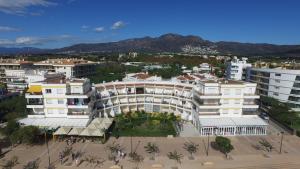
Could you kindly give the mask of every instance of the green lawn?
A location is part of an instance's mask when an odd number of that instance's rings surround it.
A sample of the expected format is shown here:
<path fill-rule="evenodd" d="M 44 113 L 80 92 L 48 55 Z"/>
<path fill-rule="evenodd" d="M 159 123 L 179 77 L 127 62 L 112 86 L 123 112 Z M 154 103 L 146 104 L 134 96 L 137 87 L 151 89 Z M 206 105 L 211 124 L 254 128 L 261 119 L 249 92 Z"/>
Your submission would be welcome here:
<path fill-rule="evenodd" d="M 115 136 L 119 135 L 120 136 L 133 136 L 154 137 L 164 137 L 168 135 L 176 135 L 176 132 L 173 126 L 173 122 L 177 120 L 175 116 L 172 114 L 159 113 L 149 114 L 141 112 L 134 112 L 136 113 L 132 113 L 124 114 L 120 115 L 115 118 L 116 123 L 113 130 L 112 134 Z"/>

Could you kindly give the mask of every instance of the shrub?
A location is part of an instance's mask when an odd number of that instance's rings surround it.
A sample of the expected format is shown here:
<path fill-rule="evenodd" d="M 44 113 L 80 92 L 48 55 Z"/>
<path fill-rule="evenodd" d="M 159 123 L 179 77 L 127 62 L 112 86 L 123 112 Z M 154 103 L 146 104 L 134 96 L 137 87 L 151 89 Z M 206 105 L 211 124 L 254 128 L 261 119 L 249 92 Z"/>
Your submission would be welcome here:
<path fill-rule="evenodd" d="M 215 142 L 217 146 L 218 149 L 227 156 L 229 152 L 231 152 L 234 148 L 231 144 L 231 143 L 230 139 L 226 138 L 227 137 L 217 136 L 215 140 Z"/>

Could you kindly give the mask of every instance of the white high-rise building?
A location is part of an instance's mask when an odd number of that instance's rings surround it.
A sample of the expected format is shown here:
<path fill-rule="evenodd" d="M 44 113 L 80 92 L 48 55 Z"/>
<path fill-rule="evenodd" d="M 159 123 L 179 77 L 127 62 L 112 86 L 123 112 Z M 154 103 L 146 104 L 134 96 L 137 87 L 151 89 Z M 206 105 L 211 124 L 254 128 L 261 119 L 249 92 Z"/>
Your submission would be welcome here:
<path fill-rule="evenodd" d="M 236 57 L 234 57 L 231 61 L 227 63 L 226 68 L 226 77 L 227 79 L 236 80 L 245 80 L 246 78 L 246 70 L 248 67 L 252 67 L 253 66 L 249 63 L 247 63 L 247 61 L 248 59 L 243 57 L 242 60 L 240 60 Z"/>
<path fill-rule="evenodd" d="M 75 127 L 82 127 L 86 126 L 88 122 L 92 117 L 95 114 L 94 109 L 95 96 L 90 81 L 87 79 L 65 79 L 64 77 L 54 78 L 48 78 L 41 82 L 30 83 L 27 91 L 25 97 L 27 100 L 27 109 L 29 109 L 29 113 L 28 117 L 20 121 L 22 123 L 26 125 L 32 125 L 43 126 L 48 123 L 52 127 L 64 126 Z M 62 124 L 58 124 L 59 121 L 63 121 Z"/>
<path fill-rule="evenodd" d="M 257 91 L 256 93 L 262 96 L 269 96 L 279 100 L 280 101 L 288 104 L 292 109 L 296 111 L 300 111 L 300 70 L 287 69 L 277 68 L 273 69 L 265 68 L 248 68 L 247 73 L 247 81 L 257 83 Z"/>

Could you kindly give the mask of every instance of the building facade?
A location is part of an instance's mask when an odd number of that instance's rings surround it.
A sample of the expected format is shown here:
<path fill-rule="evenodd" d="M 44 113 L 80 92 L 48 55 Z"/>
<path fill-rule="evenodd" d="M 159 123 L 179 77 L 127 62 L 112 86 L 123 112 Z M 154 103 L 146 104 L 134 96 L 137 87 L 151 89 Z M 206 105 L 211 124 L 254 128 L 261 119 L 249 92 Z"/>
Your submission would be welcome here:
<path fill-rule="evenodd" d="M 267 96 L 272 97 L 280 101 L 288 104 L 292 109 L 296 111 L 300 111 L 300 70 L 284 69 L 278 68 L 274 69 L 264 68 L 248 68 L 247 73 L 247 81 L 257 83 L 257 91 L 256 93 L 262 96 Z"/>
<path fill-rule="evenodd" d="M 183 120 L 191 121 L 198 130 L 201 135 L 265 135 L 267 130 L 267 124 L 257 116 L 258 105 L 255 104 L 255 99 L 259 99 L 259 95 L 255 95 L 256 84 L 238 81 L 223 81 L 217 80 L 215 81 L 204 81 L 196 85 L 194 84 L 182 83 L 166 81 L 146 82 L 114 82 L 99 84 L 95 86 L 96 90 L 99 95 L 96 106 L 100 116 L 114 116 L 117 114 L 138 110 L 148 112 L 168 112 L 180 116 Z"/>
<path fill-rule="evenodd" d="M 74 59 L 50 59 L 43 61 L 34 63 L 35 68 L 48 70 L 50 72 L 61 73 L 65 75 L 67 79 L 68 78 L 77 78 L 84 77 L 88 75 L 91 75 L 96 73 L 96 67 L 97 63 L 94 62 L 81 59 L 76 59 L 72 58 Z"/>
<path fill-rule="evenodd" d="M 58 78 L 56 77 L 54 78 L 49 78 L 41 82 L 30 83 L 27 91 L 25 97 L 27 100 L 27 109 L 29 109 L 29 114 L 28 118 L 40 118 L 44 119 L 51 118 L 65 118 L 72 119 L 76 118 L 85 119 L 89 119 L 93 116 L 94 112 L 94 103 L 95 97 L 89 79 L 75 79 L 67 80 L 62 77 Z"/>
<path fill-rule="evenodd" d="M 247 68 L 253 66 L 249 63 L 247 63 L 247 58 L 242 58 L 241 60 L 236 57 L 235 57 L 229 62 L 227 62 L 226 67 L 226 77 L 227 79 L 236 80 L 245 80 L 246 78 L 246 70 Z"/>

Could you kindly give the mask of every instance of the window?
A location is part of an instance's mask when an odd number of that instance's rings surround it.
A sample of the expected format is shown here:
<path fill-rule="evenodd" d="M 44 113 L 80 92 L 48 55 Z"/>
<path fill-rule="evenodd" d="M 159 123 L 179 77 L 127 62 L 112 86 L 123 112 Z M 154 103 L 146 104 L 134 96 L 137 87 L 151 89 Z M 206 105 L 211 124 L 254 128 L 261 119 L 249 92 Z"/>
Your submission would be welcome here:
<path fill-rule="evenodd" d="M 277 92 L 273 92 L 274 97 L 275 96 L 278 96 L 280 94 Z"/>
<path fill-rule="evenodd" d="M 51 89 L 46 89 L 46 93 L 49 93 L 47 94 L 51 93 Z"/>
<path fill-rule="evenodd" d="M 241 95 L 241 89 L 236 89 L 236 95 Z"/>
<path fill-rule="evenodd" d="M 64 100 L 62 99 L 58 99 L 58 104 L 64 104 Z"/>
<path fill-rule="evenodd" d="M 230 93 L 230 89 L 225 89 L 224 91 L 224 95 L 229 95 Z"/>
<path fill-rule="evenodd" d="M 236 104 L 240 104 L 241 102 L 241 100 L 237 99 L 235 99 L 234 103 Z"/>
<path fill-rule="evenodd" d="M 223 100 L 223 104 L 229 104 L 229 100 L 225 99 Z"/>
<path fill-rule="evenodd" d="M 276 84 L 277 83 L 280 83 L 280 80 L 279 79 L 275 79 Z"/>
<path fill-rule="evenodd" d="M 273 87 L 278 90 L 279 90 L 280 87 L 278 86 Z"/>
<path fill-rule="evenodd" d="M 65 113 L 64 109 L 58 109 L 58 113 L 60 114 L 64 114 Z"/>
<path fill-rule="evenodd" d="M 64 90 L 62 89 L 57 89 L 57 94 L 63 94 Z"/>
<path fill-rule="evenodd" d="M 279 73 L 275 73 L 275 76 L 281 76 L 281 74 Z"/>
<path fill-rule="evenodd" d="M 48 104 L 52 104 L 52 100 L 51 99 L 47 99 L 46 102 Z"/>

